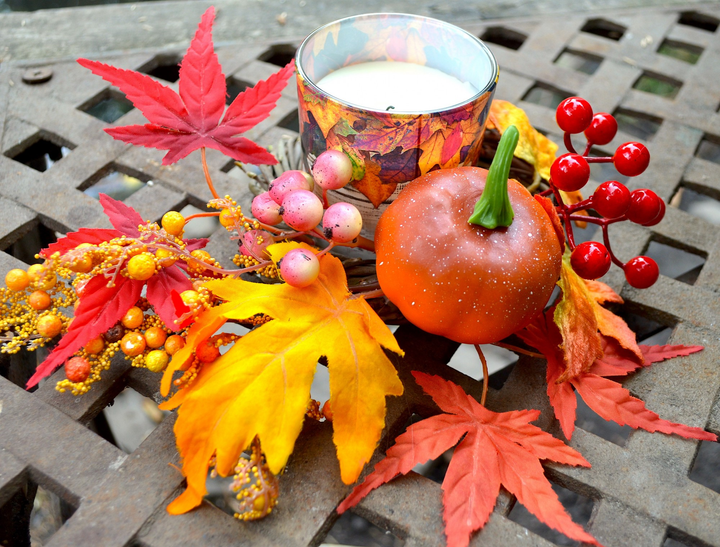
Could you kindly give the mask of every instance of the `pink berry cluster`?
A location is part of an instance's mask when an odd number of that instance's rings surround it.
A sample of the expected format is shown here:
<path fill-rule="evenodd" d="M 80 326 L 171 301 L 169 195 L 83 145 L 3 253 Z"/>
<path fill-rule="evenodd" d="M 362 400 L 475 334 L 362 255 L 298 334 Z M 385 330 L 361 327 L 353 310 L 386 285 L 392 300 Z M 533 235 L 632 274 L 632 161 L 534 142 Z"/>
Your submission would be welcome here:
<path fill-rule="evenodd" d="M 329 149 L 318 156 L 312 170 L 312 177 L 301 171 L 286 171 L 271 183 L 268 191 L 256 196 L 252 203 L 252 214 L 258 221 L 267 226 L 275 226 L 283 222 L 296 232 L 288 237 L 306 234 L 329 242 L 331 246 L 349 244 L 357 239 L 362 228 L 361 214 L 354 205 L 344 202 L 338 202 L 328 207 L 326 191 L 340 189 L 349 183 L 352 177 L 352 163 L 344 152 Z M 319 271 L 319 262 L 315 253 L 302 247 L 288 252 L 279 263 L 281 276 L 289 284 L 296 287 L 307 287 L 317 278 Z M 322 189 L 323 201 L 313 191 L 315 183 Z"/>
<path fill-rule="evenodd" d="M 587 280 L 601 278 L 609 269 L 612 262 L 622 268 L 629 285 L 638 288 L 647 288 L 654 284 L 660 275 L 656 261 L 646 256 L 637 256 L 624 263 L 613 254 L 608 235 L 608 225 L 627 220 L 645 226 L 653 226 L 661 221 L 665 213 L 665 203 L 656 193 L 648 189 L 638 189 L 630 192 L 624 184 L 613 180 L 603 182 L 590 197 L 576 204 L 566 205 L 559 191 L 570 192 L 579 190 L 585 186 L 590 176 L 590 163 L 612 163 L 620 174 L 631 177 L 642 174 L 649 164 L 650 156 L 646 146 L 636 142 L 624 143 L 617 148 L 612 157 L 593 157 L 588 155 L 593 145 L 605 145 L 612 141 L 617 131 L 617 122 L 612 115 L 605 113 L 594 113 L 589 103 L 580 97 L 569 97 L 557 107 L 556 118 L 558 125 L 564 132 L 564 142 L 568 152 L 558 157 L 552 165 L 550 172 L 550 189 L 543 194 L 553 194 L 558 203 L 557 210 L 565 225 L 568 242 L 571 250 L 571 265 L 576 273 Z M 602 230 L 604 244 L 592 241 L 575 244 L 571 221 L 584 221 L 599 225 Z M 577 153 L 571 141 L 571 134 L 584 133 L 588 144 L 582 154 Z M 601 217 L 585 216 L 578 213 L 593 208 Z"/>

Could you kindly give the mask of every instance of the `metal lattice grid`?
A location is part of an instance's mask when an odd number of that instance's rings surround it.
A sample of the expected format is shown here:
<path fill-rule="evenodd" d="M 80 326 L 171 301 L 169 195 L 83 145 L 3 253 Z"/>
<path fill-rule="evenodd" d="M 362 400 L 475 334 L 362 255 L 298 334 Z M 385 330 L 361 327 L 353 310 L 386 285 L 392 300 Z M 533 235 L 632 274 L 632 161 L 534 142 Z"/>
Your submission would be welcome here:
<path fill-rule="evenodd" d="M 634 375 L 623 384 L 663 417 L 720 433 L 718 392 L 720 244 L 715 224 L 691 203 L 720 200 L 720 164 L 707 147 L 720 141 L 720 40 L 717 29 L 720 9 L 712 5 L 693 12 L 670 9 L 607 12 L 589 16 L 518 20 L 466 25 L 475 34 L 487 37 L 502 69 L 497 95 L 524 108 L 535 126 L 559 142 L 553 107 L 563 96 L 581 95 L 598 111 L 624 113 L 630 118 L 608 149 L 642 134 L 653 159 L 647 172 L 630 183 L 630 187 L 649 186 L 671 204 L 664 222 L 654 227 L 623 226 L 612 233 L 615 250 L 623 259 L 665 246 L 702 258 L 688 278 L 671 278 L 664 266 L 658 284 L 642 292 L 623 285 L 622 273 L 613 268 L 605 280 L 627 300 L 620 312 L 650 333 L 664 329 L 671 343 L 704 344 L 705 352 L 653 366 Z M 52 546 L 275 545 L 315 545 L 322 542 L 337 516 L 334 509 L 350 490 L 340 480 L 329 424 L 307 423 L 281 482 L 281 504 L 272 516 L 257 523 L 240 523 L 208 503 L 183 516 L 168 516 L 164 507 L 184 488 L 172 431 L 175 415 L 167 416 L 138 449 L 127 455 L 87 427 L 126 386 L 158 401 L 158 377 L 118 360 L 86 396 L 76 398 L 53 390 L 62 369 L 32 394 L 19 387 L 37 358 L 34 354 L 3 357 L 0 368 L 0 529 L 15 545 L 24 545 L 21 527 L 37 484 L 64 500 L 66 522 L 47 544 Z M 196 155 L 171 166 L 161 166 L 162 152 L 125 146 L 101 133 L 108 123 L 93 116 L 92 108 L 110 98 L 122 104 L 123 97 L 74 62 L 53 63 L 51 80 L 31 85 L 22 82 L 27 66 L 6 63 L 0 66 L 0 107 L 4 109 L 0 163 L 0 274 L 33 258 L 19 248 L 39 248 L 61 232 L 108 225 L 98 202 L 84 191 L 113 169 L 148 182 L 124 201 L 154 221 L 166 211 L 190 204 L 200 207 L 210 198 Z M 592 502 L 588 530 L 606 546 L 720 545 L 719 494 L 700 483 L 693 468 L 701 443 L 661 434 L 619 432 L 621 438 L 610 440 L 591 433 L 591 422 L 580 422 L 571 444 L 592 463 L 592 470 L 547 465 L 552 482 Z M 413 472 L 371 493 L 355 511 L 411 546 L 444 544 L 440 485 Z M 446 366 L 457 345 L 405 325 L 396 332 L 406 358 L 391 356 L 406 387 L 406 396 L 388 401 L 387 425 L 376 461 L 414 413 L 424 416 L 437 411 L 410 378 L 411 369 L 440 374 L 478 396 L 480 383 Z M 529 407 L 543 410 L 538 426 L 561 436 L 545 394 L 544 361 L 521 357 L 500 389 L 491 391 L 487 406 L 496 412 Z M 238 90 L 272 74 L 298 44 L 218 49 L 223 70 Z M 551 545 L 508 517 L 515 500 L 504 492 L 486 528 L 473 538 L 471 545 Z M 288 86 L 270 117 L 246 135 L 267 147 L 285 134 L 296 109 L 295 88 Z M 210 169 L 219 193 L 233 195 L 248 210 L 250 197 L 244 182 L 228 174 L 228 159 L 209 150 Z M 181 53 L 152 52 L 103 59 L 117 66 L 151 72 Z M 210 252 L 222 260 L 235 252 L 222 229 L 211 237 Z M 111 124 L 143 123 L 140 113 L 123 105 Z M 641 80 L 648 77 L 670 84 L 673 92 L 649 93 Z M 16 160 L 48 156 L 44 171 Z M 673 48 L 691 52 L 684 58 L 667 54 Z M 638 129 L 632 119 L 652 122 Z"/>

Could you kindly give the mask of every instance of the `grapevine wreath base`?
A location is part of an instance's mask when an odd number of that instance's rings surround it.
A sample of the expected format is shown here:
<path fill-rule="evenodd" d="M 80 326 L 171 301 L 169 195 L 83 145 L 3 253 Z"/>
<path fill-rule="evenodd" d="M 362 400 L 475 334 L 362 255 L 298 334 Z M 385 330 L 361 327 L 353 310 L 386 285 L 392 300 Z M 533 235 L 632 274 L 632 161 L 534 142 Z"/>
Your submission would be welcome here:
<path fill-rule="evenodd" d="M 359 236 L 363 219 L 351 204 L 340 202 L 327 208 L 327 193 L 354 183 L 353 175 L 364 167 L 340 150 L 320 153 L 311 172 L 267 168 L 279 160 L 241 135 L 268 116 L 294 71 L 292 63 L 242 93 L 226 108 L 226 81 L 212 46 L 213 9 L 206 11 L 180 67 L 179 94 L 147 76 L 82 58 L 79 63 L 120 89 L 147 118 L 148 124 L 105 129 L 110 136 L 131 144 L 166 150 L 163 165 L 172 164 L 198 149 L 212 198 L 207 212 L 185 218 L 172 210 L 158 223 L 145 221 L 129 206 L 101 194 L 100 199 L 112 229 L 79 229 L 40 251 L 44 263 L 8 272 L 2 290 L 2 352 L 53 348 L 27 384 L 30 389 L 63 365 L 66 374 L 56 389 L 78 395 L 88 392 L 119 352 L 134 365 L 158 374 L 164 409 L 177 409 L 175 436 L 188 488 L 167 507 L 172 514 L 187 513 L 202 502 L 208 473 L 232 476 L 239 520 L 261 519 L 272 512 L 280 494 L 278 476 L 283 472 L 305 419 L 331 420 L 341 477 L 346 484 L 356 483 L 375 450 L 385 423 L 386 396 L 402 396 L 404 388 L 387 353 L 404 353 L 376 309 L 388 320 L 403 317 L 427 331 L 476 346 L 485 374 L 480 401 L 438 376 L 417 372 L 413 377 L 441 411 L 408 427 L 337 509 L 349 510 L 374 488 L 455 447 L 442 487 L 447 545 L 465 546 L 490 517 L 502 485 L 544 523 L 577 541 L 599 543 L 568 516 L 544 475 L 542 461 L 587 467 L 591 464 L 564 442 L 533 425 L 537 409 L 497 413 L 485 407 L 488 375 L 480 344 L 492 343 L 547 360 L 547 394 L 565 439 L 572 439 L 578 394 L 601 418 L 648 431 L 704 440 L 717 440 L 705 430 L 663 420 L 615 380 L 666 359 L 702 351 L 702 346 L 639 346 L 628 325 L 604 305 L 623 303 L 619 296 L 599 279 L 616 263 L 634 288 L 650 287 L 659 276 L 656 263 L 643 255 L 624 261 L 613 253 L 608 226 L 625 220 L 649 227 L 663 220 L 665 205 L 651 189 L 629 190 L 618 181 L 605 181 L 586 199 L 579 193 L 589 180 L 589 162 L 609 162 L 624 176 L 639 176 L 650 162 L 647 149 L 639 143 L 623 143 L 611 157 L 589 157 L 590 147 L 610 143 L 618 127 L 610 114 L 594 113 L 587 101 L 573 96 L 559 105 L 556 117 L 568 152 L 556 158 L 556 146 L 534 130 L 521 110 L 500 100 L 493 103 L 488 127 L 492 164 L 489 171 L 478 167 L 436 170 L 412 182 L 382 216 L 374 242 Z M 216 194 L 206 163 L 206 147 L 217 149 L 245 167 L 258 164 L 269 177 L 267 190 L 255 179 L 252 211 L 242 211 L 231 197 Z M 216 216 L 239 246 L 234 269 L 225 269 L 204 249 L 208 240 L 183 238 L 184 226 L 198 216 Z M 329 369 L 330 400 L 311 401 L 310 388 L 318 359 Z M 340 261 L 338 249 L 358 248 L 377 253 L 377 280 L 367 262 Z M 603 241 L 576 244 L 572 226 L 582 223 L 599 224 Z M 232 334 L 222 327 L 229 322 L 249 327 L 247 335 Z M 347 288 L 350 270 L 366 279 Z M 574 145 L 583 134 L 587 144 L 579 152 Z M 562 289 L 556 299 L 548 301 L 556 284 Z M 523 184 L 507 177 L 520 172 Z"/>

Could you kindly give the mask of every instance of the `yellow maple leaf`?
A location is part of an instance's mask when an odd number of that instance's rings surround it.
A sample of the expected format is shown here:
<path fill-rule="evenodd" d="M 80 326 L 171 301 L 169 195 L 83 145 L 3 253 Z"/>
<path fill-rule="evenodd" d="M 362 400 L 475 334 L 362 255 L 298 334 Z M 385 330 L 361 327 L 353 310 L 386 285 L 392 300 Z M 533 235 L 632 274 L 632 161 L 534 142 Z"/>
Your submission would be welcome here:
<path fill-rule="evenodd" d="M 550 177 L 550 168 L 555 159 L 558 146 L 533 128 L 525 112 L 521 109 L 509 102 L 496 99 L 491 104 L 487 129 L 496 129 L 502 134 L 509 125 L 515 125 L 519 131 L 519 140 L 514 155 L 535 167 L 535 175 L 547 181 Z"/>
<path fill-rule="evenodd" d="M 349 293 L 343 267 L 338 259 L 330 255 L 323 255 L 318 280 L 302 290 L 285 284 L 268 285 L 233 279 L 215 280 L 205 284 L 214 294 L 227 302 L 206 312 L 211 321 L 245 319 L 260 313 L 273 318 L 244 336 L 214 362 L 203 366 L 194 382 L 160 406 L 164 409 L 179 408 L 175 432 L 187 482 L 187 490 L 167 507 L 172 514 L 184 513 L 199 504 L 206 492 L 205 482 L 211 456 L 216 455 L 216 471 L 223 476 L 230 474 L 239 457 L 256 435 L 260 438 L 269 468 L 278 474 L 284 467 L 302 427 L 310 396 L 310 388 L 318 359 L 326 356 L 330 378 L 330 403 L 333 413 L 334 440 L 340 465 L 342 481 L 353 483 L 372 455 L 384 426 L 386 395 L 402 395 L 403 387 L 393 366 L 382 348 L 403 354 L 391 332 L 364 300 Z M 206 320 L 201 315 L 195 324 Z"/>
<path fill-rule="evenodd" d="M 595 360 L 601 358 L 604 354 L 602 340 L 598 332 L 617 340 L 623 348 L 630 350 L 642 363 L 643 359 L 642 353 L 635 340 L 635 335 L 622 318 L 599 305 L 605 302 L 622 303 L 622 299 L 607 285 L 601 282 L 584 280 L 575 273 L 570 264 L 570 252 L 568 248 L 563 258 L 560 280 L 558 282 L 563 295 L 554 312 L 554 321 L 560 329 L 563 341 L 563 349 L 566 367 L 558 382 L 566 381 L 590 369 Z"/>

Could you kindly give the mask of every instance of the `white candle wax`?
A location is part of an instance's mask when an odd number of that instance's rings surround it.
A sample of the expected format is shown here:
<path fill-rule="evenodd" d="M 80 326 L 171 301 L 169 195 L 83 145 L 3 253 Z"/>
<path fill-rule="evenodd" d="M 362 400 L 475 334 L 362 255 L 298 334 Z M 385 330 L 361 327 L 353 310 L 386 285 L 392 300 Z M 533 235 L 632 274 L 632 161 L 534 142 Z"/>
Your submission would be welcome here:
<path fill-rule="evenodd" d="M 329 74 L 320 80 L 317 85 L 326 92 L 346 102 L 375 111 L 389 111 L 412 112 L 441 111 L 451 106 L 466 102 L 479 91 L 473 86 L 437 69 L 412 63 L 400 62 L 377 61 L 353 65 L 341 68 Z"/>

